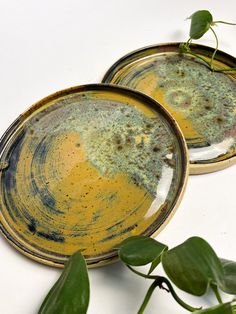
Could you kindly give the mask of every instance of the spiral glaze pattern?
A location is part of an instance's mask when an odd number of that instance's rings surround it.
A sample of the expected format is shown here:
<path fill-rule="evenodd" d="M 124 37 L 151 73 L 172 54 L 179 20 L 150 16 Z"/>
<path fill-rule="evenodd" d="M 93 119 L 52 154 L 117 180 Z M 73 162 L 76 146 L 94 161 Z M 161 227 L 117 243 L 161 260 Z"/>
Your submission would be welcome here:
<path fill-rule="evenodd" d="M 6 235 L 18 246 L 43 259 L 63 264 L 69 255 L 80 249 L 86 257 L 89 264 L 113 254 L 115 246 L 128 236 L 140 234 L 151 234 L 160 227 L 171 212 L 179 194 L 184 176 L 183 171 L 185 161 L 181 145 L 177 134 L 163 115 L 140 99 L 116 89 L 101 87 L 101 90 L 74 90 L 54 97 L 29 110 L 10 134 L 7 141 L 2 141 L 0 162 L 4 167 L 0 170 L 1 180 L 1 222 Z"/>

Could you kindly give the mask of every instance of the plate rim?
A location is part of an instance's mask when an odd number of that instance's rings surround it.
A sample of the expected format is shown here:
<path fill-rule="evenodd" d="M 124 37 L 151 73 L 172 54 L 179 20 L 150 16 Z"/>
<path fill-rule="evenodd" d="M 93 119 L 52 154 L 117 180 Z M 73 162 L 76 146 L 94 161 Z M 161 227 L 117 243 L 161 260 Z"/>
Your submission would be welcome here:
<path fill-rule="evenodd" d="M 145 46 L 141 48 L 132 51 L 126 54 L 113 63 L 110 67 L 105 73 L 103 77 L 101 82 L 107 84 L 114 76 L 116 74 L 123 68 L 122 63 L 129 58 L 131 58 L 137 54 L 152 49 L 176 48 L 184 42 L 168 42 L 166 43 L 162 43 L 151 45 Z M 220 160 L 215 162 L 209 163 L 202 163 L 190 162 L 190 168 L 189 173 L 190 175 L 205 174 L 214 172 L 222 170 L 227 168 L 232 165 L 236 164 L 236 155 L 223 160 Z M 215 57 L 215 60 L 222 61 L 229 66 L 236 67 L 236 58 L 233 56 L 219 49 Z M 198 51 L 202 53 L 209 53 L 211 56 L 215 49 L 213 47 L 201 44 L 191 43 L 191 48 L 196 52 Z M 116 70 L 114 74 L 111 78 L 109 78 L 114 70 Z M 171 51 L 162 51 L 167 53 Z M 234 76 L 236 77 L 236 73 Z"/>
<path fill-rule="evenodd" d="M 129 88 L 118 86 L 114 84 L 95 83 L 95 84 L 78 85 L 60 90 L 45 97 L 36 102 L 27 109 L 13 121 L 0 138 L 0 161 L 1 159 L 1 154 L 5 146 L 20 124 L 24 122 L 33 112 L 48 102 L 58 98 L 64 96 L 77 92 L 95 91 L 104 90 L 122 92 L 127 95 L 130 94 L 134 96 L 138 99 L 142 99 L 147 101 L 148 105 L 161 114 L 167 122 L 171 126 L 178 141 L 181 152 L 182 172 L 179 186 L 168 215 L 160 225 L 157 230 L 151 232 L 150 237 L 156 237 L 164 228 L 167 225 L 174 215 L 183 198 L 186 188 L 189 175 L 189 156 L 186 142 L 182 132 L 177 122 L 163 106 L 150 97 L 138 91 L 133 90 Z M 55 261 L 55 254 L 50 255 L 36 249 L 30 250 L 32 246 L 28 245 L 26 241 L 22 241 L 13 231 L 11 235 L 12 230 L 3 217 L 2 212 L 0 207 L 0 232 L 9 243 L 22 254 L 42 264 L 62 268 L 66 260 L 58 257 L 58 261 Z M 100 267 L 114 262 L 118 260 L 118 254 L 111 254 L 108 256 L 94 262 L 87 259 L 88 268 Z M 0 189 L 1 187 L 1 179 L 0 181 Z M 54 258 L 54 260 L 48 258 Z"/>

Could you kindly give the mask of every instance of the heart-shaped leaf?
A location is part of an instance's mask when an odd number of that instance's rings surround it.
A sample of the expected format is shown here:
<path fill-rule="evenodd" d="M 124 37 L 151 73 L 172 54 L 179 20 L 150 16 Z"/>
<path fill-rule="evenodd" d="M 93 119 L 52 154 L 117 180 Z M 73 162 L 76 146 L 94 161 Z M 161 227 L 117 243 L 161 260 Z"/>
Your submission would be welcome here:
<path fill-rule="evenodd" d="M 232 307 L 230 303 L 224 303 L 226 304 L 222 304 L 217 306 L 202 310 L 194 312 L 194 313 L 199 314 L 234 314 L 233 311 Z"/>
<path fill-rule="evenodd" d="M 190 36 L 190 38 L 194 39 L 198 39 L 202 37 L 209 29 L 213 21 L 213 18 L 210 12 L 206 10 L 199 10 L 201 11 L 197 11 L 190 16 L 189 19 L 191 19 Z"/>
<path fill-rule="evenodd" d="M 163 252 L 167 249 L 167 246 L 154 240 L 154 239 L 142 236 L 135 236 L 127 239 L 122 242 L 120 246 L 119 255 L 120 259 L 126 264 L 133 266 L 140 266 L 148 264 L 154 262 L 152 270 L 158 265 L 158 260 L 160 263 L 160 257 Z"/>
<path fill-rule="evenodd" d="M 220 287 L 223 291 L 229 294 L 236 294 L 236 262 L 231 261 L 223 259 L 221 259 L 221 262 L 223 266 L 224 272 L 224 283 Z"/>
<path fill-rule="evenodd" d="M 86 314 L 89 302 L 90 291 L 89 286 L 89 282 L 86 263 L 81 253 L 78 252 L 72 255 L 66 264 L 62 273 L 58 280 L 49 292 L 40 308 L 38 314 L 63 314 L 67 313 L 74 314 Z"/>
<path fill-rule="evenodd" d="M 192 237 L 180 245 L 162 254 L 162 262 L 165 272 L 175 285 L 181 289 L 196 296 L 200 296 L 205 294 L 209 285 L 221 285 L 223 282 L 223 267 L 219 259 L 214 251 L 208 243 L 204 239 L 197 237 Z"/>

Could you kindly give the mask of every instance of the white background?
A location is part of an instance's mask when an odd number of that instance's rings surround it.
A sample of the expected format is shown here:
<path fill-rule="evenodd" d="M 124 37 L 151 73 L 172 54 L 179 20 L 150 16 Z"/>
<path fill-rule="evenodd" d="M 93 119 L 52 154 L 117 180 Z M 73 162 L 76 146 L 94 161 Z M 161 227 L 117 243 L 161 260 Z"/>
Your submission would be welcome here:
<path fill-rule="evenodd" d="M 217 20 L 236 21 L 236 0 L 212 1 L 133 0 L 63 0 L 0 0 L 0 134 L 4 131 L 15 118 L 30 105 L 50 93 L 68 87 L 81 84 L 99 82 L 105 72 L 118 58 L 135 49 L 151 44 L 174 41 L 183 41 L 187 39 L 189 22 L 184 19 L 195 11 L 201 9 L 210 9 Z M 236 260 L 236 189 L 236 165 L 217 173 L 191 177 L 188 183 L 186 194 L 175 216 L 162 233 L 158 236 L 158 240 L 173 246 L 194 235 L 205 237 L 212 244 L 219 256 Z M 45 295 L 62 271 L 32 262 L 12 248 L 4 239 L 0 236 L 0 314 L 36 314 Z M 118 263 L 113 265 L 89 271 L 91 283 L 91 299 L 88 314 L 129 314 L 136 313 L 147 289 L 149 282 L 132 274 L 122 264 Z M 168 314 L 185 313 L 165 291 L 156 291 L 146 311 L 147 314 Z M 236 27 L 220 25 L 217 30 L 220 40 L 220 48 L 232 55 L 236 56 Z M 194 305 L 209 305 L 215 302 L 214 297 L 210 295 L 202 299 L 192 297 L 179 291 L 185 300 Z M 207 45 L 214 45 L 213 37 L 209 33 L 200 42 Z"/>

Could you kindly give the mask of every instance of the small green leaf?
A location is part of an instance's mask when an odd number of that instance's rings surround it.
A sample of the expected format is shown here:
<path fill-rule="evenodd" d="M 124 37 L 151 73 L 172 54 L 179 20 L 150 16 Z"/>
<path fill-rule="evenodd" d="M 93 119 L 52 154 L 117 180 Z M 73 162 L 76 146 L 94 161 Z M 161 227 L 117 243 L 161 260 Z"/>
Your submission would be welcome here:
<path fill-rule="evenodd" d="M 220 287 L 223 291 L 229 294 L 236 294 L 236 262 L 231 261 L 223 259 L 221 259 L 221 262 L 223 266 L 224 272 L 224 283 Z"/>
<path fill-rule="evenodd" d="M 209 244 L 204 240 L 198 237 L 192 237 L 180 245 L 162 254 L 162 262 L 165 272 L 175 285 L 181 289 L 191 294 L 198 296 L 204 295 L 211 284 L 218 285 L 223 283 L 223 267 L 219 259 Z"/>
<path fill-rule="evenodd" d="M 68 313 L 73 314 L 86 314 L 89 302 L 90 291 L 89 286 L 89 281 L 86 263 L 81 253 L 77 252 L 71 256 L 66 264 L 62 273 L 58 280 L 49 292 L 40 308 L 38 314 L 64 314 Z"/>
<path fill-rule="evenodd" d="M 194 39 L 198 39 L 202 37 L 210 28 L 211 25 L 213 21 L 213 18 L 210 12 L 206 10 L 199 10 L 201 11 L 197 11 L 190 16 L 189 19 L 191 19 L 190 36 L 190 38 Z"/>
<path fill-rule="evenodd" d="M 199 314 L 233 314 L 233 310 L 231 304 L 229 303 L 224 303 L 226 304 L 222 304 L 217 306 L 202 310 L 194 312 L 194 313 Z"/>
<path fill-rule="evenodd" d="M 121 243 L 119 252 L 119 256 L 122 261 L 126 264 L 133 266 L 141 266 L 155 261 L 155 268 L 157 265 L 157 261 L 156 260 L 163 252 L 167 247 L 166 245 L 162 244 L 151 238 L 139 236 L 135 236 L 127 239 Z"/>

